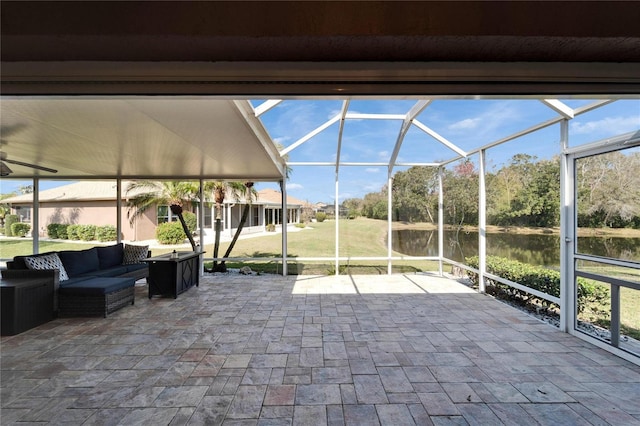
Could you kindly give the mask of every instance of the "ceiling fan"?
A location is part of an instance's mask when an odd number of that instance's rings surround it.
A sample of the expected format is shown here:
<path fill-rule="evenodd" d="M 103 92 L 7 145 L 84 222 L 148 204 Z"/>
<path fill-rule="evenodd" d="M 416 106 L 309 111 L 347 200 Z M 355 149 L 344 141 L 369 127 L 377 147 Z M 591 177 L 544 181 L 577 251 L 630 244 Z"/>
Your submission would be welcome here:
<path fill-rule="evenodd" d="M 48 172 L 53 173 L 57 173 L 57 170 L 50 168 L 34 164 L 24 162 L 16 160 L 12 160 L 7 158 L 7 153 L 3 151 L 0 151 L 0 177 L 4 177 L 8 176 L 13 172 L 6 163 L 18 165 L 27 167 Z"/>

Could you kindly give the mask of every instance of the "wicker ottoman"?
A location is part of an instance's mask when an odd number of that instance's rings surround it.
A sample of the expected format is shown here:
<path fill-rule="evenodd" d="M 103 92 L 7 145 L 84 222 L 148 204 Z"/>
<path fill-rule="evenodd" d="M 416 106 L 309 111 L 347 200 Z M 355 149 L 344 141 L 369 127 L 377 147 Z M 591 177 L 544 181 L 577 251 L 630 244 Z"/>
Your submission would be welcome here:
<path fill-rule="evenodd" d="M 82 316 L 102 316 L 106 318 L 107 315 L 129 304 L 133 305 L 135 301 L 135 278 L 94 277 L 80 282 L 65 285 L 62 283 L 58 291 L 59 317 Z"/>

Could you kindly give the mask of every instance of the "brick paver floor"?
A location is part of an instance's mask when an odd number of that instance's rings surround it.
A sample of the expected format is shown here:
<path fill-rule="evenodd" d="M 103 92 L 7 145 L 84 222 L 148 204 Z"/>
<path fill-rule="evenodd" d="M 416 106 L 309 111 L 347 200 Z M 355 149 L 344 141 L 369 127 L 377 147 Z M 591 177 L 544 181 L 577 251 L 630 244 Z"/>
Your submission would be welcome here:
<path fill-rule="evenodd" d="M 58 319 L 20 335 L 1 338 L 1 424 L 7 425 L 21 422 L 88 425 L 179 424 L 280 425 L 517 425 L 640 424 L 640 367 L 619 358 L 451 280 L 427 275 L 313 277 L 247 276 L 229 274 L 204 277 L 199 288 L 193 288 L 176 298 L 146 298 L 146 285 L 137 285 L 136 303 L 105 318 Z"/>

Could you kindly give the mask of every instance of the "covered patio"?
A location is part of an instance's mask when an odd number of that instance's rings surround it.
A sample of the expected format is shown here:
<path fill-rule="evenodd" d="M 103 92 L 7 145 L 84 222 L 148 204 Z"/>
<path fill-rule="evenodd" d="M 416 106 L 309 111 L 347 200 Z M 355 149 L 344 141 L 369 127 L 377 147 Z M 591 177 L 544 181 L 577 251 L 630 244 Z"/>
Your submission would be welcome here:
<path fill-rule="evenodd" d="M 200 286 L 176 298 L 147 299 L 145 285 L 137 285 L 136 304 L 105 318 L 58 319 L 14 337 L 2 337 L 2 424 L 21 422 L 48 422 L 56 424 L 346 424 L 389 425 L 424 424 L 640 424 L 640 367 L 555 328 L 449 278 L 426 274 L 379 276 L 249 276 L 228 274 L 204 276 Z"/>

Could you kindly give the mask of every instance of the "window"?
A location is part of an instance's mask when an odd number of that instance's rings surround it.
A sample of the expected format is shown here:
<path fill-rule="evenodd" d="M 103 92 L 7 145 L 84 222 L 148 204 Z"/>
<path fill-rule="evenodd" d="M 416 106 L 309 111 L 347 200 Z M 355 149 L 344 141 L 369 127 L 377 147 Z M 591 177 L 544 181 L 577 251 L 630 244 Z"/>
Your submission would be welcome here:
<path fill-rule="evenodd" d="M 170 206 L 162 205 L 157 207 L 157 224 L 161 224 L 162 223 L 175 221 L 179 220 L 177 216 L 172 213 L 169 207 Z"/>

